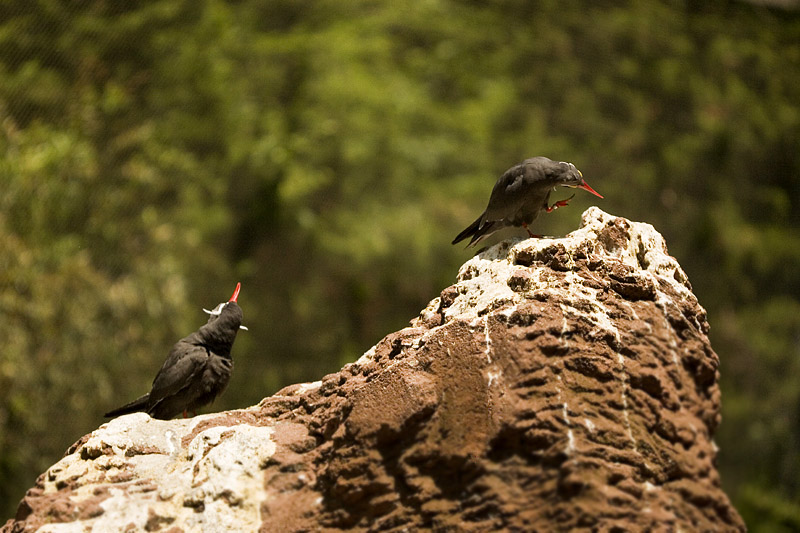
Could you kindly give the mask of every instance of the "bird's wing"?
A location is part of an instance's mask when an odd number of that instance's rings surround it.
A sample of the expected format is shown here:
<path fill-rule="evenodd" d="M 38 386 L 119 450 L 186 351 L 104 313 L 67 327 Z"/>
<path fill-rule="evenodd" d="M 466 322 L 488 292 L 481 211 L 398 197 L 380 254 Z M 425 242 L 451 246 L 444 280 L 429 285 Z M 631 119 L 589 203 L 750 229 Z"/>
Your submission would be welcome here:
<path fill-rule="evenodd" d="M 168 357 L 154 381 L 150 395 L 150 405 L 153 406 L 162 400 L 175 394 L 192 383 L 197 375 L 203 372 L 209 359 L 207 350 L 201 346 L 179 341 L 172 349 Z"/>
<path fill-rule="evenodd" d="M 500 221 L 511 217 L 521 209 L 525 201 L 525 195 L 522 193 L 525 186 L 525 170 L 520 164 L 506 171 L 498 180 L 493 188 L 483 221 Z"/>

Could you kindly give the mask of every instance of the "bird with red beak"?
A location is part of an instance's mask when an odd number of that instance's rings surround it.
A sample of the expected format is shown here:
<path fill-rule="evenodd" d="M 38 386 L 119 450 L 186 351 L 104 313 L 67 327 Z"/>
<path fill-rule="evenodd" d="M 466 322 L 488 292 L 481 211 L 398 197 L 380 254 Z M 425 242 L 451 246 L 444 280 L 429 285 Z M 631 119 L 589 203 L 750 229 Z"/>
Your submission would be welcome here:
<path fill-rule="evenodd" d="M 235 290 L 228 302 L 220 303 L 213 311 L 203 310 L 210 315 L 207 323 L 174 345 L 153 382 L 150 392 L 123 406 L 106 413 L 105 417 L 114 417 L 133 412 L 142 411 L 157 419 L 170 419 L 180 413 L 186 414 L 210 403 L 225 389 L 230 379 L 233 365 L 231 350 L 239 329 L 248 329 L 241 325 L 243 314 L 237 302 L 241 284 L 237 283 Z"/>
<path fill-rule="evenodd" d="M 523 227 L 531 237 L 538 237 L 527 228 L 542 211 L 549 212 L 567 205 L 574 195 L 549 205 L 550 195 L 558 186 L 583 189 L 601 198 L 604 198 L 586 183 L 581 172 L 571 163 L 554 161 L 544 157 L 534 157 L 510 168 L 498 179 L 492 191 L 486 210 L 453 240 L 453 245 L 471 236 L 468 246 L 473 246 L 496 231 L 508 226 Z"/>

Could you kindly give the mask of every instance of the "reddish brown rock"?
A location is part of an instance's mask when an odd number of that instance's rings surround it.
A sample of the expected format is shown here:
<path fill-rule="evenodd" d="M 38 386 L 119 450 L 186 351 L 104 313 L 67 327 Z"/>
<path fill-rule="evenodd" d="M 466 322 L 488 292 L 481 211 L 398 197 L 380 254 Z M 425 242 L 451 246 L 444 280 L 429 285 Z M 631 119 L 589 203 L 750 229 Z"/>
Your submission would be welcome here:
<path fill-rule="evenodd" d="M 464 264 L 456 284 L 441 292 L 409 327 L 384 338 L 360 359 L 316 383 L 291 386 L 247 410 L 201 416 L 190 420 L 158 421 L 140 413 L 118 418 L 84 438 L 31 489 L 4 531 L 32 531 L 66 523 L 108 530 L 186 531 L 193 530 L 334 531 L 566 531 L 744 531 L 743 522 L 720 487 L 713 436 L 720 419 L 718 358 L 708 342 L 706 317 L 678 263 L 668 255 L 662 238 L 648 225 L 613 217 L 593 207 L 584 214 L 582 228 L 564 238 L 500 243 Z"/>

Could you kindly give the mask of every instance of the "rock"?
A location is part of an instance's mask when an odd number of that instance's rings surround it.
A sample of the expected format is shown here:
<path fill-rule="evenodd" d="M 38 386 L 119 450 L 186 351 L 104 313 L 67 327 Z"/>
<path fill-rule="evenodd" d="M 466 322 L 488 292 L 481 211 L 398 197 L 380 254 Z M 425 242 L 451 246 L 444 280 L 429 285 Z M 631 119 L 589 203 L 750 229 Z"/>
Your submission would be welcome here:
<path fill-rule="evenodd" d="M 464 263 L 456 284 L 441 292 L 406 329 L 388 335 L 358 360 L 314 383 L 289 386 L 252 408 L 163 422 L 138 412 L 110 421 L 71 447 L 65 457 L 43 474 L 21 502 L 16 518 L 5 524 L 3 531 L 126 531 L 334 531 L 338 530 L 541 531 L 744 531 L 744 524 L 720 487 L 713 436 L 720 421 L 719 360 L 708 341 L 706 316 L 677 261 L 668 255 L 663 238 L 648 224 L 630 222 L 593 208 L 585 211 L 581 228 L 563 238 L 499 243 Z"/>

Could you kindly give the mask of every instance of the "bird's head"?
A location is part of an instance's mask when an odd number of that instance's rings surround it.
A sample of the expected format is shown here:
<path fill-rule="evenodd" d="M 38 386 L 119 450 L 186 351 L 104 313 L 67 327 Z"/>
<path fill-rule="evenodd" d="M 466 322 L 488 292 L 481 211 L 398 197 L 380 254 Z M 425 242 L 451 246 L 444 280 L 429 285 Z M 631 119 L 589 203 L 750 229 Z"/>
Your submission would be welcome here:
<path fill-rule="evenodd" d="M 237 283 L 235 290 L 228 302 L 224 302 L 219 304 L 212 310 L 203 309 L 203 311 L 210 315 L 207 324 L 209 324 L 219 319 L 223 314 L 233 316 L 240 323 L 243 315 L 241 309 L 238 305 L 237 301 L 241 286 L 241 283 Z M 248 328 L 242 325 L 238 325 L 240 329 L 248 330 Z"/>
<path fill-rule="evenodd" d="M 560 171 L 558 182 L 559 185 L 573 188 L 581 188 L 603 199 L 603 197 L 588 185 L 584 179 L 581 171 L 576 168 L 574 164 L 566 162 L 559 162 Z"/>

